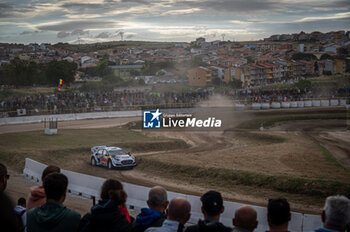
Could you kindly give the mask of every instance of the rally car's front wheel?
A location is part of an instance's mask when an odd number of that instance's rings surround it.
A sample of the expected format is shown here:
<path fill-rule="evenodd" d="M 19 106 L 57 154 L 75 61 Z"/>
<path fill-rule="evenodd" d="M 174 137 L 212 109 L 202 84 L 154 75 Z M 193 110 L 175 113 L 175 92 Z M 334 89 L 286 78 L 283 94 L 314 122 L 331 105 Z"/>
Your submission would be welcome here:
<path fill-rule="evenodd" d="M 91 164 L 92 166 L 96 166 L 96 160 L 93 158 L 91 158 Z"/>

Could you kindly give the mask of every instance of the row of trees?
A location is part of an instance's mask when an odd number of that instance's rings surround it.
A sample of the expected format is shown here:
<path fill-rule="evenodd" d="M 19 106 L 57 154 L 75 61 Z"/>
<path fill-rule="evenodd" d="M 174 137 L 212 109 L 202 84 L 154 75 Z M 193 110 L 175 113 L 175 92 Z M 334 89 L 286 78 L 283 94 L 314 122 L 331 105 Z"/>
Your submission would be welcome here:
<path fill-rule="evenodd" d="M 53 86 L 58 85 L 58 79 L 63 79 L 65 84 L 69 84 L 68 85 L 74 81 L 74 77 L 77 69 L 77 64 L 66 61 L 57 61 L 55 60 L 44 64 L 21 60 L 19 58 L 15 58 L 8 64 L 3 65 L 0 70 L 0 85 L 5 85 L 17 87 L 23 86 L 44 85 L 48 85 Z"/>

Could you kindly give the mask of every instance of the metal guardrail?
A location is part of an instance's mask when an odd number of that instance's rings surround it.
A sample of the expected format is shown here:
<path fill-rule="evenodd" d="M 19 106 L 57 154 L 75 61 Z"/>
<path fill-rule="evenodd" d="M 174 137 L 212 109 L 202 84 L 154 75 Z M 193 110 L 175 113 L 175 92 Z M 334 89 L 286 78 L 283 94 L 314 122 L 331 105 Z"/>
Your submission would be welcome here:
<path fill-rule="evenodd" d="M 98 199 L 100 189 L 105 179 L 98 177 L 83 174 L 66 170 L 61 170 L 61 172 L 67 176 L 69 181 L 68 190 L 69 193 L 82 197 L 93 199 Z M 291 220 L 289 223 L 289 231 L 297 232 L 314 230 L 322 225 L 321 216 L 319 215 L 315 215 L 292 212 Z M 147 207 L 146 201 L 147 201 L 150 188 L 126 183 L 123 183 L 124 188 L 128 195 L 126 204 L 131 209 L 139 211 L 142 208 Z M 187 199 L 191 204 L 191 217 L 189 221 L 191 223 L 197 223 L 198 219 L 203 218 L 201 211 L 201 202 L 198 196 L 189 195 L 173 192 L 168 192 L 168 199 L 181 196 Z M 22 174 L 27 178 L 39 184 L 41 184 L 40 180 L 42 172 L 47 165 L 43 164 L 31 159 L 27 158 L 25 160 L 25 167 Z M 232 227 L 232 218 L 236 209 L 243 204 L 240 203 L 224 201 L 225 210 L 221 217 L 221 222 L 227 226 Z M 267 215 L 267 210 L 265 207 L 255 206 L 251 206 L 257 211 L 259 224 L 258 225 L 257 231 L 264 231 L 268 230 Z"/>

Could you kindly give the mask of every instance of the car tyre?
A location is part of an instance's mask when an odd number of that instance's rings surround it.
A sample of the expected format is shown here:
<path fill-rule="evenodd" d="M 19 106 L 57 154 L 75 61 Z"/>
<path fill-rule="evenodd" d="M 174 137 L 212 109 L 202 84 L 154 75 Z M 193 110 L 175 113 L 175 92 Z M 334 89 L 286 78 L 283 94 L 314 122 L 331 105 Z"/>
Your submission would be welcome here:
<path fill-rule="evenodd" d="M 92 166 L 96 166 L 96 160 L 93 158 L 91 158 L 91 164 Z"/>
<path fill-rule="evenodd" d="M 112 162 L 109 160 L 107 165 L 108 169 L 112 169 L 113 167 Z"/>

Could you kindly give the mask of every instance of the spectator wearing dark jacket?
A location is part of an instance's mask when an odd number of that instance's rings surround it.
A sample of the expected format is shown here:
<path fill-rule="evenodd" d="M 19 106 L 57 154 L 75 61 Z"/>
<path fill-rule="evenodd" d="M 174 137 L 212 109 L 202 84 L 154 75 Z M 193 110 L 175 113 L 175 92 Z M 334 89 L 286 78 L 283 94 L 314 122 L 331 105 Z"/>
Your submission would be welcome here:
<path fill-rule="evenodd" d="M 134 232 L 141 232 L 145 231 L 148 227 L 158 227 L 162 226 L 163 222 L 167 217 L 165 211 L 167 207 L 169 202 L 167 199 L 167 192 L 163 187 L 159 186 L 154 186 L 149 192 L 147 203 L 149 208 L 142 208 L 141 213 L 137 216 L 134 224 L 132 230 Z"/>
<path fill-rule="evenodd" d="M 9 177 L 6 166 L 4 164 L 0 163 L 0 225 L 1 231 L 6 231 L 17 232 L 21 231 L 21 222 L 17 216 L 14 210 L 14 206 L 11 200 L 4 192 L 6 188 Z"/>
<path fill-rule="evenodd" d="M 27 232 L 75 232 L 78 228 L 80 221 L 80 215 L 73 210 L 66 208 L 63 204 L 64 200 L 65 200 L 68 183 L 68 180 L 66 176 L 60 173 L 51 173 L 45 177 L 43 185 L 45 190 L 46 196 L 46 203 L 36 208 L 34 208 L 27 213 Z"/>
<path fill-rule="evenodd" d="M 43 186 L 34 186 L 30 188 L 30 191 L 27 197 L 26 204 L 26 211 L 28 211 L 33 208 L 43 205 L 46 201 L 46 196 L 45 191 Z M 50 166 L 52 165 L 48 166 L 43 170 L 43 171 L 41 179 L 43 183 L 46 176 L 51 173 L 60 173 L 60 168 L 56 166 Z"/>
<path fill-rule="evenodd" d="M 223 224 L 219 222 L 220 218 L 220 216 L 224 211 L 223 200 L 221 195 L 219 192 L 213 191 L 211 190 L 204 194 L 200 199 L 202 201 L 202 205 L 201 210 L 203 214 L 204 218 L 204 220 L 199 220 L 197 224 L 198 225 L 189 226 L 186 230 L 186 232 L 228 232 L 232 231 L 232 229 L 223 225 Z"/>
<path fill-rule="evenodd" d="M 101 199 L 96 206 L 91 207 L 91 212 L 85 215 L 82 220 L 78 231 L 91 232 L 110 232 L 114 231 L 123 232 L 127 232 L 131 231 L 131 225 L 126 218 L 125 215 L 120 212 L 119 207 L 121 205 L 125 205 L 127 195 L 123 188 L 122 184 L 118 181 L 113 179 L 109 179 L 104 182 L 101 191 Z"/>
<path fill-rule="evenodd" d="M 4 164 L 0 163 L 0 193 L 4 192 L 5 188 L 6 190 L 7 184 L 7 180 L 8 180 L 10 176 L 8 175 L 6 166 Z"/>

